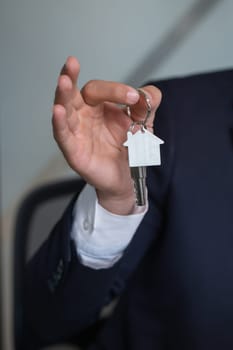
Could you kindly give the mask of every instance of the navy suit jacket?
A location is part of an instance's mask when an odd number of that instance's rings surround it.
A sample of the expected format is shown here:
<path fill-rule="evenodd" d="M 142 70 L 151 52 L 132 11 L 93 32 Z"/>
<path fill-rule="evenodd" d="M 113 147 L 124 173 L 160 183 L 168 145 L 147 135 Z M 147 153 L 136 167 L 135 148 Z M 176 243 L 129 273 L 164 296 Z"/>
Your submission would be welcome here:
<path fill-rule="evenodd" d="M 120 261 L 108 269 L 94 270 L 81 265 L 69 235 L 72 222 L 72 202 L 46 242 L 28 265 L 27 290 L 27 314 L 31 337 L 37 344 L 47 344 L 67 340 L 77 341 L 89 349 L 123 350 L 188 349 L 206 350 L 233 349 L 233 69 L 154 83 L 162 90 L 163 99 L 155 120 L 155 133 L 166 142 L 162 147 L 162 166 L 148 168 L 149 210 Z M 103 307 L 118 297 L 118 303 L 111 316 L 105 320 L 99 321 L 99 316 Z M 36 344 L 32 344 L 27 348 L 34 349 Z"/>

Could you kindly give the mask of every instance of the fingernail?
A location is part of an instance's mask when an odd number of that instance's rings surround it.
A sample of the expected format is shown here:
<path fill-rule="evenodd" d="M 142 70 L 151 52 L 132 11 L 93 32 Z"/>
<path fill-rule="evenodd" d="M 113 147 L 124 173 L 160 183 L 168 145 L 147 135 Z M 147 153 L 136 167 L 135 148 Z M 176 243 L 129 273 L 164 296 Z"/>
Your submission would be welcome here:
<path fill-rule="evenodd" d="M 139 97 L 139 93 L 135 90 L 131 90 L 127 92 L 127 103 L 131 104 L 135 104 L 138 101 Z"/>

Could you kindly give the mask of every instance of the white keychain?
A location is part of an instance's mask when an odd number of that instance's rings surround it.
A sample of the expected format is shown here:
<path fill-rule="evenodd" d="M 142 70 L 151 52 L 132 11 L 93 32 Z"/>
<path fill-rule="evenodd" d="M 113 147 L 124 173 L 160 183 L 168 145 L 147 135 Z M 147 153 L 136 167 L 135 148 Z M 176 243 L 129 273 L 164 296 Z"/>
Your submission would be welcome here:
<path fill-rule="evenodd" d="M 144 166 L 148 166 L 161 165 L 160 145 L 165 142 L 150 132 L 142 126 L 143 127 L 134 134 L 129 130 L 127 133 L 127 141 L 122 144 L 128 148 L 129 166 L 132 167 Z"/>

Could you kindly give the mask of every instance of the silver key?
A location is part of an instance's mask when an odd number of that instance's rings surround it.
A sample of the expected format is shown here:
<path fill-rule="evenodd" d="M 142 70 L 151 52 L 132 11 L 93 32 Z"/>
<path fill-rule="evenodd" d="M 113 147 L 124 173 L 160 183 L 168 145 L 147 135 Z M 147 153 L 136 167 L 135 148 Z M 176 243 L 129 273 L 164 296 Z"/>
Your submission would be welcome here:
<path fill-rule="evenodd" d="M 134 189 L 136 197 L 136 202 L 137 206 L 144 206 L 146 203 L 146 166 L 142 166 L 138 167 L 130 167 L 131 175 L 132 178 L 134 183 Z"/>

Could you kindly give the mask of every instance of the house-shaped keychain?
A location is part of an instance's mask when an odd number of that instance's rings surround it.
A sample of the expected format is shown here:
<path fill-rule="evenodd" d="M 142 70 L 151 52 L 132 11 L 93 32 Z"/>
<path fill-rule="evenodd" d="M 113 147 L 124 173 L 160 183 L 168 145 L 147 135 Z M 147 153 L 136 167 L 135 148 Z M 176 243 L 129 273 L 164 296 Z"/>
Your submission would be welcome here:
<path fill-rule="evenodd" d="M 164 141 L 159 138 L 152 133 L 143 128 L 143 130 L 139 130 L 134 134 L 130 131 L 127 132 L 127 141 L 124 142 L 124 146 L 128 147 L 129 165 L 130 167 L 149 166 L 157 165 L 161 165 L 160 146 Z"/>

